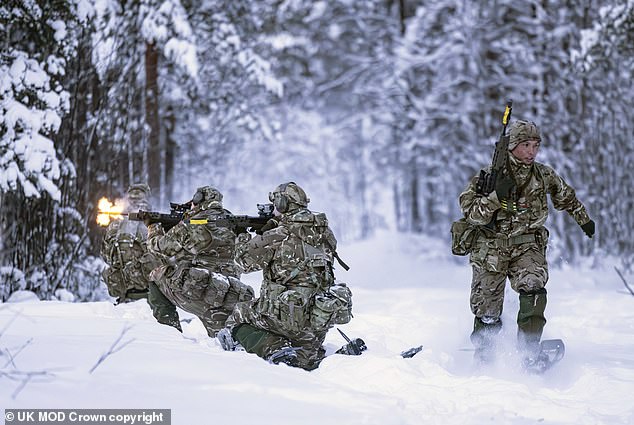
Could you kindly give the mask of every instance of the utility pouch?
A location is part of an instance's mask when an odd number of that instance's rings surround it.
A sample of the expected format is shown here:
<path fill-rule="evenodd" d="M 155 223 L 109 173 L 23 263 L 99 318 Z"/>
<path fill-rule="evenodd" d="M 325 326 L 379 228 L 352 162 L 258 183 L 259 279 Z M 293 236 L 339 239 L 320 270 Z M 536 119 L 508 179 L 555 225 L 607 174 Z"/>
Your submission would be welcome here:
<path fill-rule="evenodd" d="M 310 321 L 312 326 L 316 328 L 327 328 L 335 324 L 346 324 L 352 319 L 352 293 L 345 283 L 340 282 L 334 285 L 324 292 L 317 294 L 314 298 L 314 302 L 310 314 Z"/>
<path fill-rule="evenodd" d="M 297 332 L 304 328 L 308 318 L 306 313 L 310 295 L 296 290 L 291 289 L 282 293 L 279 297 L 279 319 L 286 329 Z"/>
<path fill-rule="evenodd" d="M 230 288 L 229 279 L 225 276 L 218 273 L 211 273 L 209 277 L 208 284 L 204 292 L 204 302 L 214 308 L 221 307 L 224 303 L 225 298 Z"/>
<path fill-rule="evenodd" d="M 205 296 L 209 286 L 210 274 L 206 269 L 192 267 L 184 274 L 182 290 L 182 295 L 190 300 L 202 300 Z"/>
<path fill-rule="evenodd" d="M 248 301 L 254 299 L 254 291 L 252 287 L 240 281 L 239 279 L 229 276 L 228 279 L 230 287 L 225 297 L 224 303 L 224 307 L 232 309 L 235 304 L 239 302 Z"/>
<path fill-rule="evenodd" d="M 257 311 L 264 315 L 275 318 L 279 317 L 279 305 L 278 298 L 286 289 L 286 286 L 268 282 L 262 286 L 260 296 L 257 305 Z"/>
<path fill-rule="evenodd" d="M 473 248 L 474 244 L 479 232 L 478 226 L 473 225 L 467 222 L 465 218 L 453 222 L 451 227 L 452 245 L 452 254 L 460 256 L 464 256 L 470 254 Z"/>

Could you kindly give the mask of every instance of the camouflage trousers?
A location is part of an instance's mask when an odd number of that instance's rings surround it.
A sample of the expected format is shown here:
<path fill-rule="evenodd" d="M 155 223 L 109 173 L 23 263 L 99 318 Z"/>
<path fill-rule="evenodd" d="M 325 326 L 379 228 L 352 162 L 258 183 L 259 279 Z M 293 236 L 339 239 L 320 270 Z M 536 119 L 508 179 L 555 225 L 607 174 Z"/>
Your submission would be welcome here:
<path fill-rule="evenodd" d="M 535 293 L 543 290 L 548 280 L 548 268 L 545 256 L 545 245 L 533 242 L 501 248 L 496 246 L 489 240 L 482 239 L 478 241 L 470 259 L 473 271 L 472 278 L 470 300 L 471 310 L 476 317 L 491 322 L 498 320 L 502 313 L 506 280 L 508 278 L 513 290 L 519 293 Z"/>
<path fill-rule="evenodd" d="M 310 326 L 310 321 L 306 318 L 303 326 L 291 329 L 277 317 L 261 312 L 259 305 L 261 299 L 237 304 L 232 314 L 227 321 L 227 327 L 232 330 L 232 335 L 236 338 L 236 332 L 242 324 L 248 324 L 262 331 L 263 337 L 259 337 L 255 343 L 251 342 L 246 343 L 238 337 L 237 339 L 244 347 L 247 352 L 253 353 L 267 360 L 275 352 L 285 347 L 292 347 L 296 349 L 297 361 L 292 365 L 308 370 L 316 369 L 325 356 L 325 350 L 322 345 L 325 339 L 328 329 L 332 326 L 317 328 Z"/>
<path fill-rule="evenodd" d="M 219 330 L 225 327 L 225 323 L 237 302 L 248 301 L 254 299 L 254 293 L 253 289 L 236 278 L 231 276 L 226 276 L 203 268 L 180 265 L 175 269 L 169 266 L 165 265 L 155 269 L 151 274 L 151 278 L 157 285 L 160 290 L 170 302 L 186 311 L 195 315 L 200 319 L 208 332 L 209 336 L 214 337 Z"/>

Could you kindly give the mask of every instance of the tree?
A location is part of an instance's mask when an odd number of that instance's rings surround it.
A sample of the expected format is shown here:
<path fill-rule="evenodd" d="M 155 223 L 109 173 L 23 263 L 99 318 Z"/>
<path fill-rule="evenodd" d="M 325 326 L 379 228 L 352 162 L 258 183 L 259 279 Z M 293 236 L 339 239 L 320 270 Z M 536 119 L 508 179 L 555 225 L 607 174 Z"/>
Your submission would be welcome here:
<path fill-rule="evenodd" d="M 65 158 L 66 152 L 55 139 L 63 117 L 70 109 L 70 94 L 63 85 L 68 65 L 77 50 L 77 37 L 91 10 L 85 2 L 26 2 L 14 0 L 0 7 L 0 30 L 7 41 L 2 47 L 0 58 L 1 121 L 0 126 L 0 200 L 1 209 L 0 234 L 0 263 L 3 267 L 3 284 L 9 286 L 9 293 L 16 288 L 36 289 L 42 297 L 50 298 L 73 270 L 71 266 L 85 246 L 77 233 L 81 231 L 82 217 L 73 207 L 73 203 L 65 204 L 66 197 L 65 184 L 72 185 L 75 175 L 73 164 Z M 4 279 L 9 275 L 14 276 L 8 282 Z"/>

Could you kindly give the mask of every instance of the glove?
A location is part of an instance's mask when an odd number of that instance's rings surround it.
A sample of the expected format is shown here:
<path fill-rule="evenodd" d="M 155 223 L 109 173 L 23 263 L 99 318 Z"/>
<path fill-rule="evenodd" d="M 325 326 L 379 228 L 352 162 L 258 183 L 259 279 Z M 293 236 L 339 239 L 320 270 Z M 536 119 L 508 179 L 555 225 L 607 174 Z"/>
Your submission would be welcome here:
<path fill-rule="evenodd" d="M 159 223 L 151 223 L 147 225 L 147 232 L 148 238 L 158 235 L 162 235 L 164 234 L 164 230 L 161 224 Z"/>
<path fill-rule="evenodd" d="M 498 199 L 501 200 L 510 198 L 513 189 L 515 185 L 514 180 L 507 175 L 502 173 L 496 180 L 496 184 L 495 189 Z"/>
<path fill-rule="evenodd" d="M 260 235 L 269 230 L 273 229 L 277 227 L 279 223 L 278 221 L 272 218 L 267 221 L 267 222 L 260 230 L 256 230 L 256 234 Z"/>
<path fill-rule="evenodd" d="M 586 235 L 590 238 L 592 238 L 595 233 L 595 223 L 592 219 L 586 223 L 580 226 Z"/>

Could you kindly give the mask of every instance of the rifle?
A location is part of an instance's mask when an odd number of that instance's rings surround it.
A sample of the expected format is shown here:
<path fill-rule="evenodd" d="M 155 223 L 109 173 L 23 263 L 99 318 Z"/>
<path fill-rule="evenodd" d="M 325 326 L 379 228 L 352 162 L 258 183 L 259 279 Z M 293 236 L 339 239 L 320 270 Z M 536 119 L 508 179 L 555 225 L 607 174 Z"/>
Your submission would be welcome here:
<path fill-rule="evenodd" d="M 140 210 L 137 212 L 131 212 L 127 215 L 129 219 L 135 221 L 142 221 L 147 222 L 150 224 L 157 223 L 161 223 L 163 227 L 166 231 L 170 229 L 183 220 L 185 212 L 191 209 L 191 202 L 180 204 L 170 202 L 170 213 L 168 214 L 156 212 Z"/>
<path fill-rule="evenodd" d="M 238 215 L 232 215 L 220 216 L 215 219 L 192 219 L 188 221 L 192 224 L 205 224 L 212 223 L 219 227 L 223 227 L 233 229 L 235 233 L 244 233 L 249 230 L 258 234 L 262 234 L 262 229 L 274 216 L 273 211 L 274 207 L 273 204 L 257 204 L 258 216 Z"/>
<path fill-rule="evenodd" d="M 217 218 L 191 219 L 183 219 L 185 212 L 190 209 L 190 204 L 180 204 L 170 203 L 171 211 L 169 214 L 140 210 L 136 213 L 129 213 L 127 217 L 131 220 L 148 222 L 150 224 L 157 223 L 161 223 L 166 231 L 170 229 L 180 222 L 197 225 L 214 224 L 219 227 L 231 228 L 237 233 L 242 233 L 250 229 L 258 233 L 273 216 L 273 204 L 257 204 L 258 213 L 257 217 L 245 215 L 221 215 Z"/>
<path fill-rule="evenodd" d="M 507 102 L 504 114 L 502 118 L 503 128 L 498 140 L 495 144 L 495 148 L 492 161 L 491 170 L 489 174 L 484 170 L 480 170 L 480 175 L 476 187 L 476 192 L 485 196 L 495 190 L 497 178 L 502 171 L 507 161 L 508 155 L 508 149 L 510 137 L 506 133 L 507 128 L 512 112 L 512 101 L 510 98 Z"/>

